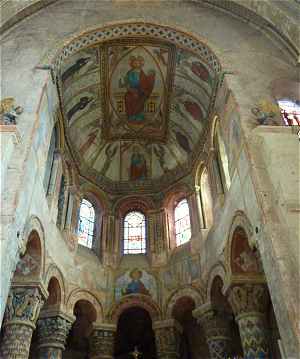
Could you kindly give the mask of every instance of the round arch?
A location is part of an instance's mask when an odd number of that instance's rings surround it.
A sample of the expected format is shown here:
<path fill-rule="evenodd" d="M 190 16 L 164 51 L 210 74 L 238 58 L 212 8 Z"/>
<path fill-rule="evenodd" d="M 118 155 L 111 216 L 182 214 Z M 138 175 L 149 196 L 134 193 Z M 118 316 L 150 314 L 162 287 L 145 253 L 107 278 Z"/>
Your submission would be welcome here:
<path fill-rule="evenodd" d="M 295 24 L 290 28 L 284 27 L 281 19 L 274 21 L 274 17 L 272 11 L 275 5 L 271 4 L 266 4 L 267 9 L 269 7 L 270 12 L 264 8 L 259 9 L 253 5 L 248 4 L 244 5 L 234 1 L 234 6 L 230 4 L 216 2 L 213 0 L 208 0 L 206 1 L 214 7 L 227 12 L 232 16 L 248 22 L 253 26 L 257 27 L 257 24 L 269 34 L 274 39 L 285 45 L 289 50 L 293 57 L 295 62 L 297 62 L 299 51 L 299 47 L 293 31 Z M 5 21 L 1 24 L 0 31 L 1 35 L 3 33 L 21 21 L 28 16 L 33 14 L 38 11 L 43 9 L 50 4 L 59 1 L 57 0 L 46 0 L 48 1 L 35 0 L 34 4 L 29 3 L 26 7 L 17 8 L 7 16 Z M 289 19 L 289 15 L 284 14 L 285 19 Z"/>
<path fill-rule="evenodd" d="M 206 152 L 203 152 L 202 156 L 206 155 L 205 156 L 205 158 L 202 157 L 198 164 L 195 168 L 195 174 L 194 176 L 195 180 L 194 182 L 195 186 L 199 186 L 199 182 L 200 184 L 202 174 L 205 169 L 206 167 L 207 169 L 207 164 L 208 156 Z"/>
<path fill-rule="evenodd" d="M 45 273 L 45 232 L 42 223 L 38 217 L 34 215 L 32 215 L 27 221 L 24 227 L 22 238 L 22 240 L 20 244 L 20 254 L 21 256 L 25 254 L 29 240 L 30 240 L 32 234 L 36 233 L 36 239 L 38 240 L 40 247 L 40 272 L 39 274 L 40 278 L 43 278 Z"/>
<path fill-rule="evenodd" d="M 191 298 L 194 302 L 196 308 L 200 306 L 205 303 L 205 296 L 201 292 L 196 290 L 196 289 L 189 287 L 181 289 L 180 289 L 176 291 L 172 294 L 171 295 L 167 301 L 166 308 L 166 318 L 168 319 L 172 318 L 172 314 L 174 307 L 179 299 L 183 297 L 187 297 Z"/>
<path fill-rule="evenodd" d="M 173 211 L 174 203 L 177 200 L 183 199 L 181 198 L 186 197 L 192 192 L 192 189 L 186 184 L 184 183 L 173 186 L 174 187 L 169 188 L 164 197 L 163 203 L 163 207 L 168 209 Z"/>
<path fill-rule="evenodd" d="M 116 36 L 114 29 L 118 29 L 117 37 L 119 38 L 133 36 L 159 37 L 181 47 L 183 46 L 197 53 L 217 72 L 221 72 L 221 65 L 218 58 L 203 38 L 197 34 L 184 31 L 174 26 L 162 25 L 157 23 L 127 20 L 129 21 L 115 22 L 111 22 L 101 27 L 93 27 L 72 37 L 69 41 L 60 42 L 52 52 L 47 55 L 53 65 L 55 73 L 62 61 L 69 57 L 71 55 L 88 46 L 91 46 L 105 41 L 114 39 Z"/>
<path fill-rule="evenodd" d="M 95 310 L 96 314 L 96 320 L 97 322 L 101 322 L 103 318 L 103 309 L 100 301 L 94 294 L 89 291 L 78 288 L 72 291 L 69 295 L 66 301 L 66 305 L 67 311 L 69 314 L 73 315 L 74 308 L 77 302 L 80 301 L 85 301 L 90 303 Z"/>
<path fill-rule="evenodd" d="M 52 263 L 48 268 L 46 273 L 44 277 L 44 282 L 46 287 L 48 287 L 49 284 L 51 279 L 55 278 L 57 281 L 59 285 L 60 289 L 60 303 L 61 305 L 65 305 L 66 295 L 66 288 L 64 278 L 62 273 L 56 264 Z"/>
<path fill-rule="evenodd" d="M 252 225 L 245 213 L 241 211 L 237 211 L 233 219 L 228 235 L 227 244 L 225 248 L 225 264 L 227 271 L 226 282 L 226 289 L 233 279 L 248 280 L 252 280 L 254 277 L 264 282 L 263 268 L 260 259 L 258 247 L 253 235 L 254 233 Z M 234 263 L 237 263 L 237 258 L 233 258 L 233 251 L 238 254 L 241 260 L 239 263 L 240 271 L 233 268 Z M 240 248 L 237 247 L 236 238 L 237 233 L 240 236 L 244 245 Z"/>
<path fill-rule="evenodd" d="M 155 206 L 151 198 L 147 197 L 139 196 L 128 196 L 124 198 L 123 198 L 119 201 L 116 202 L 114 207 L 114 211 L 120 218 L 124 216 L 129 211 L 134 209 L 138 210 L 142 212 L 146 215 L 149 210 L 154 210 Z"/>
<path fill-rule="evenodd" d="M 152 298 L 146 295 L 138 294 L 140 295 L 132 294 L 124 297 L 118 302 L 115 304 L 113 306 L 109 312 L 108 317 L 109 321 L 116 324 L 121 314 L 126 310 L 133 307 L 140 307 L 148 312 L 153 322 L 161 319 L 162 315 L 161 310 L 156 302 L 153 301 Z"/>
<path fill-rule="evenodd" d="M 94 185 L 89 183 L 85 183 L 80 187 L 80 191 L 84 197 L 86 196 L 88 200 L 90 196 L 91 197 L 93 202 L 96 202 L 97 206 L 103 211 L 103 214 L 107 213 L 110 207 L 109 204 L 109 200 L 105 192 L 101 190 Z"/>
<path fill-rule="evenodd" d="M 210 229 L 214 223 L 213 199 L 212 186 L 212 182 L 211 173 L 209 172 L 209 168 L 208 163 L 201 162 L 197 169 L 195 177 L 195 187 L 197 190 L 197 198 L 201 223 L 201 226 L 206 229 Z"/>
<path fill-rule="evenodd" d="M 211 302 L 212 301 L 211 294 L 213 283 L 216 277 L 220 277 L 223 282 L 223 285 L 226 281 L 227 275 L 227 271 L 225 265 L 221 262 L 219 262 L 213 266 L 208 275 L 208 278 L 206 288 L 206 302 Z"/>
<path fill-rule="evenodd" d="M 248 239 L 249 244 L 251 248 L 254 248 L 256 245 L 255 239 L 253 238 L 254 230 L 253 232 L 253 227 L 250 221 L 246 215 L 243 211 L 237 211 L 233 217 L 227 238 L 227 244 L 225 250 L 225 265 L 227 269 L 227 274 L 231 276 L 231 268 L 230 264 L 231 260 L 231 253 L 233 237 L 234 231 L 239 227 L 243 228 Z"/>

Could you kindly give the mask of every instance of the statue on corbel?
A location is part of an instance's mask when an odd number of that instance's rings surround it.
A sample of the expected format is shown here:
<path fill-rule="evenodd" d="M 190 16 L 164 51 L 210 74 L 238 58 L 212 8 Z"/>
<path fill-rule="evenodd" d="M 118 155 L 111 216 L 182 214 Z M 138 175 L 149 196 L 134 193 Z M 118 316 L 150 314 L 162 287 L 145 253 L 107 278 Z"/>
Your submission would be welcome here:
<path fill-rule="evenodd" d="M 15 99 L 11 97 L 7 97 L 0 101 L 0 124 L 3 125 L 16 125 L 17 123 L 17 118 L 21 115 L 23 111 L 23 107 L 15 105 Z"/>
<path fill-rule="evenodd" d="M 267 100 L 263 100 L 257 105 L 251 109 L 252 114 L 256 117 L 256 122 L 257 120 L 258 125 L 273 126 L 278 126 L 282 125 L 281 115 L 280 113 L 280 109 L 278 105 Z"/>

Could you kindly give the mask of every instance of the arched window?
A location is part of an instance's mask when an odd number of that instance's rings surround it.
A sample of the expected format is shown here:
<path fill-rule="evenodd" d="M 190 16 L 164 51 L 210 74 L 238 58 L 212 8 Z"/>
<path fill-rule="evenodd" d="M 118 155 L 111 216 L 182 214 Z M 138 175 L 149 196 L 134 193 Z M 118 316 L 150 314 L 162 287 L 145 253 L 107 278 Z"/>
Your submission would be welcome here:
<path fill-rule="evenodd" d="M 95 211 L 93 206 L 88 200 L 84 199 L 83 199 L 81 203 L 79 215 L 79 221 L 78 230 L 79 236 L 78 243 L 89 248 L 92 248 L 94 235 L 95 223 Z"/>
<path fill-rule="evenodd" d="M 131 211 L 125 216 L 124 220 L 124 224 L 123 231 L 124 229 L 123 248 L 123 254 L 146 254 L 146 221 L 145 216 L 142 212 L 136 211 Z"/>
<path fill-rule="evenodd" d="M 179 246 L 189 241 L 191 237 L 191 230 L 190 219 L 189 208 L 188 203 L 186 199 L 184 199 L 179 202 L 175 208 L 174 212 L 175 230 L 176 246 Z"/>
<path fill-rule="evenodd" d="M 204 168 L 201 174 L 200 181 L 200 196 L 201 206 L 202 218 L 203 228 L 209 229 L 212 225 L 213 221 L 213 206 L 211 190 L 208 172 L 206 167 Z"/>
<path fill-rule="evenodd" d="M 218 121 L 215 127 L 214 140 L 215 157 L 213 160 L 213 165 L 214 171 L 216 178 L 217 193 L 225 193 L 229 189 L 231 182 L 229 171 L 229 163 L 225 145 L 224 141 L 221 135 Z"/>
<path fill-rule="evenodd" d="M 277 101 L 280 108 L 282 117 L 285 125 L 290 126 L 297 125 L 295 126 L 300 126 L 300 103 L 292 101 L 287 99 Z"/>

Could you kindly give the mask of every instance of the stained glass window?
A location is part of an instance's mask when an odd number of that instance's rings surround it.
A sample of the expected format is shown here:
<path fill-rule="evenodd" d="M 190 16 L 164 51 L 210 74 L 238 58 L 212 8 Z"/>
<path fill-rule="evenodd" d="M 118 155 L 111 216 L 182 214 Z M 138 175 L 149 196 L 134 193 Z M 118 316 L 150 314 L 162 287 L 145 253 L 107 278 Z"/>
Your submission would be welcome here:
<path fill-rule="evenodd" d="M 88 200 L 84 199 L 83 199 L 81 203 L 79 217 L 78 233 L 79 235 L 78 243 L 89 248 L 92 248 L 94 234 L 95 222 L 95 211 L 93 206 Z"/>
<path fill-rule="evenodd" d="M 186 199 L 182 199 L 177 205 L 175 209 L 174 218 L 175 216 L 175 228 L 176 246 L 178 246 L 185 243 L 189 241 L 191 237 L 191 231 L 190 220 L 189 207 Z"/>
<path fill-rule="evenodd" d="M 296 125 L 300 126 L 300 103 L 294 102 L 290 100 L 279 100 L 278 103 L 281 110 L 282 117 L 285 124 L 285 125 L 292 126 Z"/>
<path fill-rule="evenodd" d="M 124 233 L 123 250 L 124 254 L 146 254 L 146 222 L 144 214 L 140 212 L 136 211 L 131 211 L 125 216 L 124 221 Z"/>

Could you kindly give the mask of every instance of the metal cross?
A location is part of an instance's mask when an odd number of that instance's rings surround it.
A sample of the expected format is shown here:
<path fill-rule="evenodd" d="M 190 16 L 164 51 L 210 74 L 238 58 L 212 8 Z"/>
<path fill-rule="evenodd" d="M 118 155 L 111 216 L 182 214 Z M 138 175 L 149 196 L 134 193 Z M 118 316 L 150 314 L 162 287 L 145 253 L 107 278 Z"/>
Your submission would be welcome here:
<path fill-rule="evenodd" d="M 138 351 L 137 346 L 135 346 L 134 349 L 134 351 L 130 353 L 135 359 L 138 359 L 139 357 L 142 353 Z"/>

